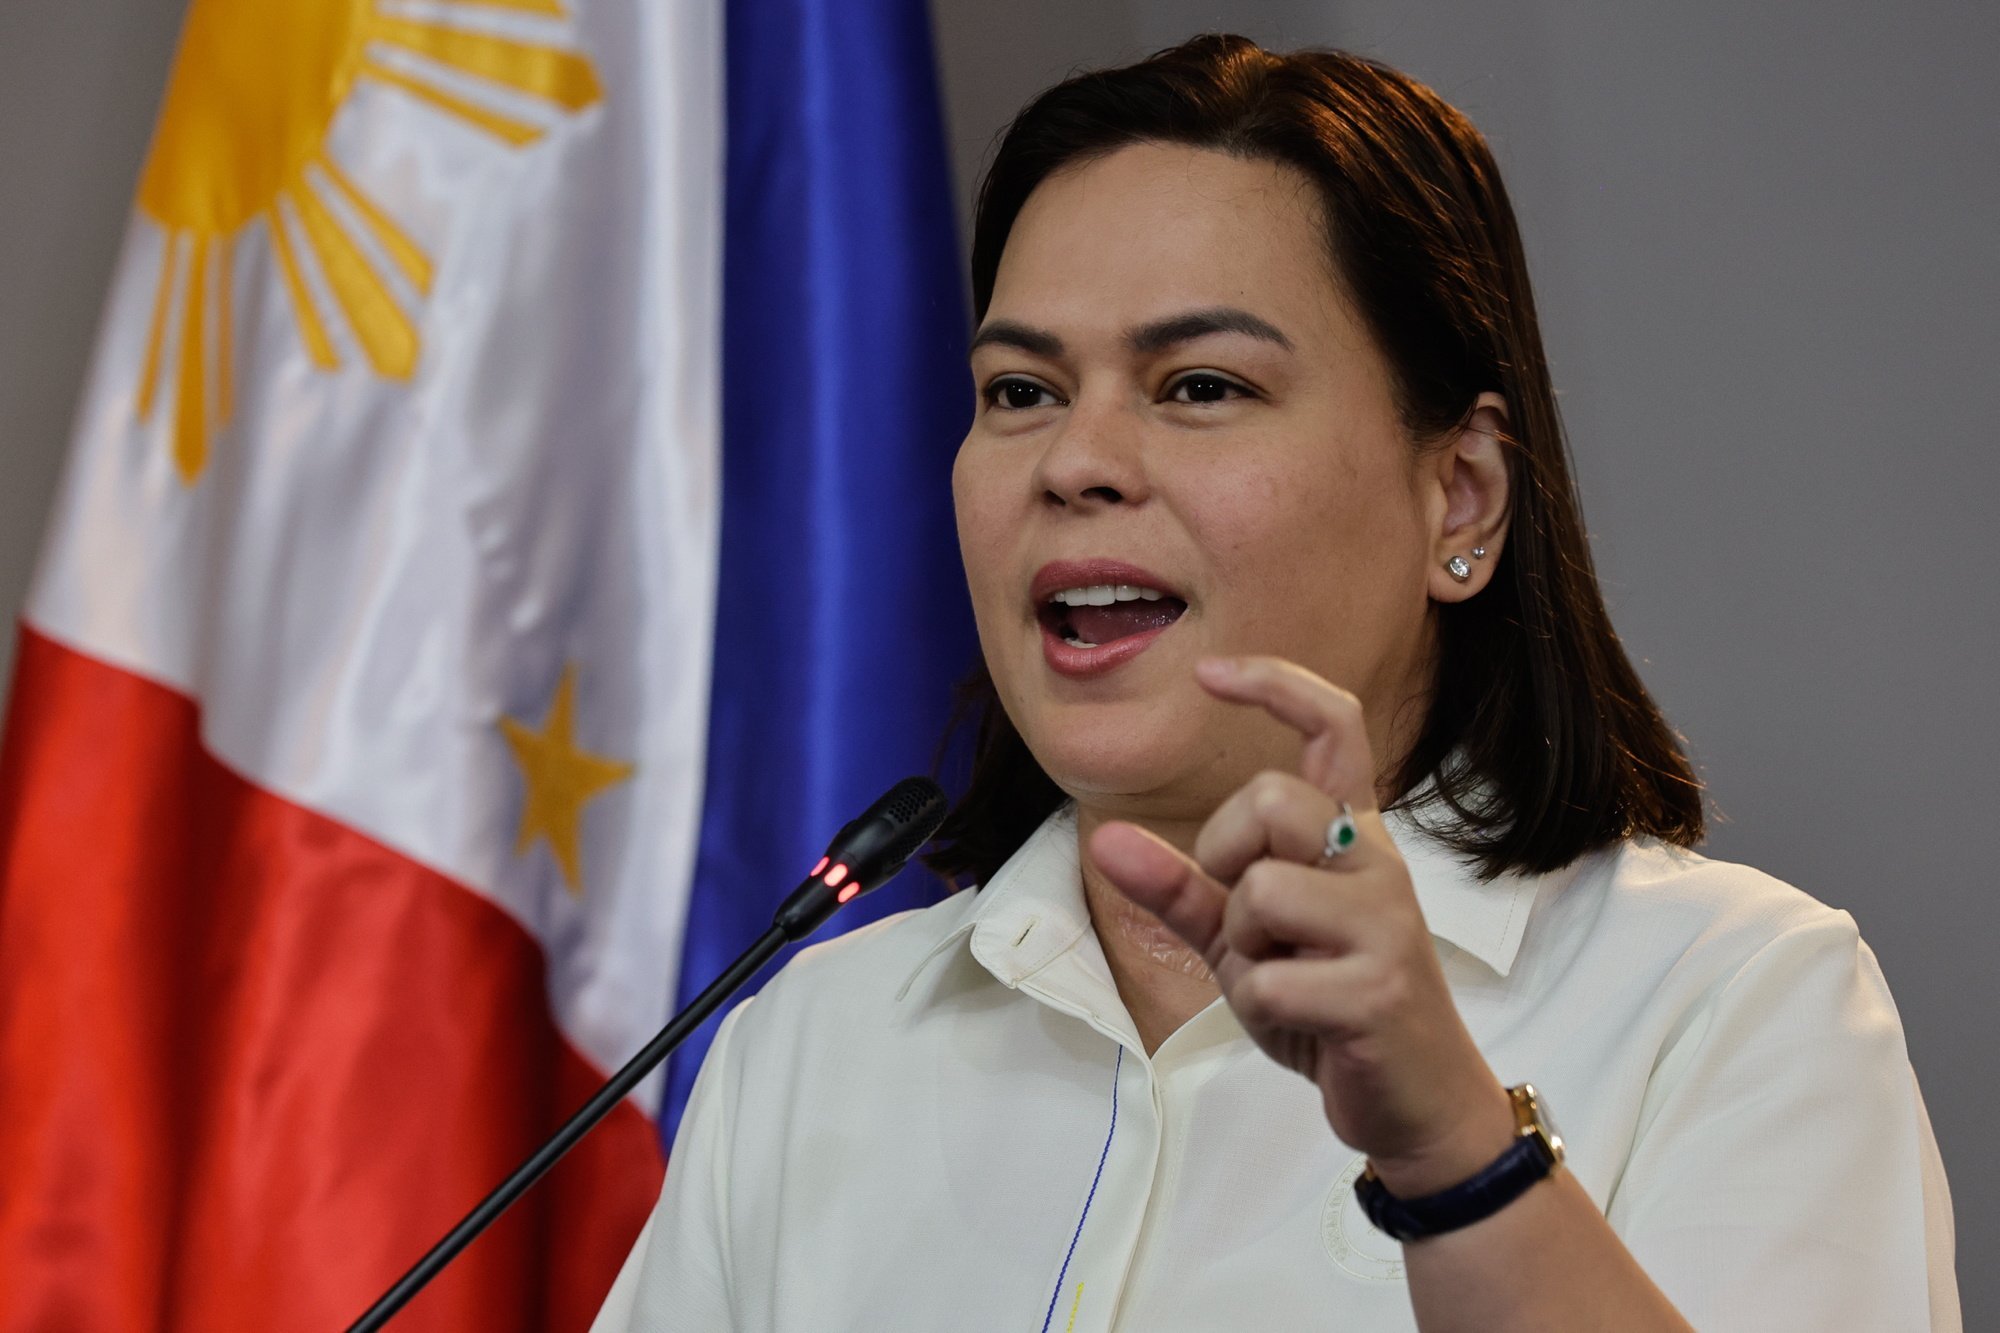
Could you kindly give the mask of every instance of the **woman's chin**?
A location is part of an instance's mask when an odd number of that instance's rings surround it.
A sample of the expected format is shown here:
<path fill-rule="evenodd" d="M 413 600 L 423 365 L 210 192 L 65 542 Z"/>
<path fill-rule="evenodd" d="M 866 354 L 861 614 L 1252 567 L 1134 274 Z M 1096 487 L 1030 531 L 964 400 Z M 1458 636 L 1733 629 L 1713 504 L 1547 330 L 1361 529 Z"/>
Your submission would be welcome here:
<path fill-rule="evenodd" d="M 1039 736 L 1031 747 L 1047 774 L 1067 793 L 1085 803 L 1101 801 L 1113 805 L 1178 788 L 1202 768 L 1205 753 L 1198 730 L 1166 721 L 1136 725 L 1107 717 L 1101 724 L 1094 721 L 1057 729 L 1059 734 Z"/>

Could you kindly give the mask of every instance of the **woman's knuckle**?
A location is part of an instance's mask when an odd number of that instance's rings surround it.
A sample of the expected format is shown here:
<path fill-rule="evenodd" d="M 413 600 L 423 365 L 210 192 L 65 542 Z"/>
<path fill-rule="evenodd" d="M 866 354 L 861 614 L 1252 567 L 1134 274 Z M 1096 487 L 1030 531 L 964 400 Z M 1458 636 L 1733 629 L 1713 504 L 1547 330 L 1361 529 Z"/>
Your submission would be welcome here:
<path fill-rule="evenodd" d="M 1286 977 L 1277 969 L 1269 966 L 1254 967 L 1245 977 L 1244 982 L 1250 989 L 1254 1011 L 1260 1019 L 1268 1023 L 1281 1024 L 1292 1020 L 1295 998 Z"/>
<path fill-rule="evenodd" d="M 1364 711 L 1362 702 L 1358 695 L 1348 689 L 1335 685 L 1333 689 L 1335 705 L 1345 721 L 1359 721 L 1363 716 Z"/>
<path fill-rule="evenodd" d="M 1388 1023 L 1407 1005 L 1409 994 L 1409 980 L 1403 970 L 1385 963 L 1376 965 L 1364 976 L 1357 998 L 1357 1016 L 1369 1027 L 1379 1027 Z"/>
<path fill-rule="evenodd" d="M 1267 859 L 1254 862 L 1246 868 L 1238 883 L 1237 892 L 1242 899 L 1246 910 L 1254 917 L 1260 920 L 1267 919 L 1275 909 L 1283 888 L 1280 880 L 1281 868 L 1275 863 Z"/>
<path fill-rule="evenodd" d="M 1240 1017 L 1254 1024 L 1268 1021 L 1270 1017 L 1272 981 L 1269 969 L 1261 967 L 1252 967 L 1240 977 L 1231 1000 Z"/>
<path fill-rule="evenodd" d="M 1250 782 L 1251 807 L 1258 816 L 1267 818 L 1281 813 L 1291 798 L 1290 776 L 1275 770 L 1260 771 Z"/>

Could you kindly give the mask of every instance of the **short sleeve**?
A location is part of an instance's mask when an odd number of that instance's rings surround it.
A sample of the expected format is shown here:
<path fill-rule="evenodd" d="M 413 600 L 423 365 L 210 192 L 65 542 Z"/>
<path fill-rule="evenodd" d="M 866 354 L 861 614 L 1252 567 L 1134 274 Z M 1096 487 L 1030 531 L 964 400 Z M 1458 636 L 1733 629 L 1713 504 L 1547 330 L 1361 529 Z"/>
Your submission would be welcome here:
<path fill-rule="evenodd" d="M 1635 1257 L 1694 1327 L 1710 1331 L 1861 1329 L 1931 1333 L 1959 1328 L 1948 1195 L 1894 1004 L 1875 958 L 1846 912 L 1827 912 L 1767 943 L 1718 989 L 1662 1055 L 1647 1086 L 1632 1153 L 1607 1203 L 1607 1218 Z"/>
<path fill-rule="evenodd" d="M 698 1073 L 670 1153 L 660 1197 L 592 1326 L 591 1333 L 656 1333 L 692 1329 L 724 1333 L 736 1327 L 730 1297 L 726 1196 L 723 1176 L 728 1153 L 726 1106 L 734 1028 L 754 998 L 736 1006 L 724 1019 Z"/>

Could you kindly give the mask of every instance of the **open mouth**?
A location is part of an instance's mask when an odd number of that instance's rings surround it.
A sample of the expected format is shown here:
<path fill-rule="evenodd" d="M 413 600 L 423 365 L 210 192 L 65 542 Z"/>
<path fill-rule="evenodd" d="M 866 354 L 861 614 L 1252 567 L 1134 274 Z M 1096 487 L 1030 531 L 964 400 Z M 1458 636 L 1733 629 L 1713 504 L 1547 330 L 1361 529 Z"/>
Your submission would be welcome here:
<path fill-rule="evenodd" d="M 1037 615 L 1045 629 L 1071 647 L 1087 650 L 1172 624 L 1188 609 L 1186 601 L 1157 589 L 1123 584 L 1082 587 L 1060 590 L 1038 605 Z"/>

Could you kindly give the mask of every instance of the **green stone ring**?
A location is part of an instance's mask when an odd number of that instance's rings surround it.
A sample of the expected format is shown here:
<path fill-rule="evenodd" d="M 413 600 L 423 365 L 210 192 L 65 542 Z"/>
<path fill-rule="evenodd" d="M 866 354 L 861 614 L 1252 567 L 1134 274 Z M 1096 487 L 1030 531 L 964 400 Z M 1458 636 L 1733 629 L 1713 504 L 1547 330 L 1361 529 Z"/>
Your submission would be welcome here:
<path fill-rule="evenodd" d="M 1322 858 L 1328 860 L 1345 855 L 1357 840 L 1358 830 L 1351 807 L 1342 801 L 1339 814 L 1330 821 L 1327 827 Z"/>

